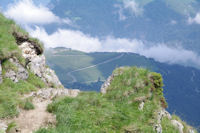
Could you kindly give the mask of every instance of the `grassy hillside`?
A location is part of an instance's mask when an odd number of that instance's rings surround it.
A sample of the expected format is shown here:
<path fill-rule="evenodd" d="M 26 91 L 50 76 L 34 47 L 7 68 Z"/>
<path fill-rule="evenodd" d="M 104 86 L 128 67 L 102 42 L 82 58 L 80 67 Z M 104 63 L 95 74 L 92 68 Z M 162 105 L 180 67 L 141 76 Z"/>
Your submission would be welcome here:
<path fill-rule="evenodd" d="M 13 21 L 6 18 L 1 14 L 0 15 L 0 60 L 2 67 L 3 84 L 2 82 L 0 85 L 0 119 L 10 117 L 12 117 L 18 114 L 19 112 L 18 108 L 25 108 L 26 103 L 26 99 L 22 100 L 21 101 L 21 96 L 24 94 L 28 93 L 28 92 L 36 90 L 37 88 L 41 88 L 45 87 L 45 83 L 39 78 L 29 71 L 29 78 L 26 80 L 22 80 L 15 84 L 12 80 L 5 78 L 5 72 L 9 70 L 19 71 L 18 70 L 18 68 L 8 60 L 11 57 L 16 57 L 19 61 L 21 65 L 25 66 L 25 60 L 22 56 L 21 50 L 18 48 L 17 41 L 14 34 L 18 34 L 22 36 L 26 36 L 31 40 L 35 41 L 38 46 L 42 49 L 42 45 L 35 39 L 29 37 L 27 32 L 23 30 L 18 26 Z"/>
<path fill-rule="evenodd" d="M 107 89 L 107 93 L 103 94 L 94 92 L 85 92 L 81 93 L 78 97 L 74 98 L 67 98 L 56 99 L 53 103 L 48 106 L 48 111 L 54 113 L 57 119 L 57 123 L 55 128 L 50 127 L 47 129 L 41 129 L 35 133 L 65 133 L 72 132 L 81 133 L 85 132 L 90 133 L 94 132 L 98 133 L 103 132 L 111 133 L 118 132 L 156 132 L 153 128 L 154 124 L 157 123 L 157 112 L 162 108 L 167 106 L 167 105 L 163 96 L 162 89 L 163 84 L 161 75 L 141 68 L 135 68 L 137 67 L 130 68 L 122 68 L 116 69 L 113 73 L 115 76 L 110 85 Z M 165 118 L 162 123 L 163 133 L 177 133 L 179 132 L 171 123 L 169 119 Z M 141 102 L 143 102 L 138 99 L 143 99 L 145 102 L 143 110 L 139 110 L 138 107 Z M 183 131 L 188 132 L 189 128 L 186 124 Z"/>
<path fill-rule="evenodd" d="M 48 64 L 51 68 L 55 70 L 61 81 L 65 87 L 70 88 L 77 88 L 82 90 L 99 91 L 102 84 L 112 72 L 116 68 L 122 66 L 136 66 L 146 68 L 150 70 L 158 72 L 162 74 L 164 79 L 165 86 L 164 87 L 164 94 L 169 105 L 168 111 L 175 113 L 181 116 L 181 118 L 188 122 L 192 125 L 199 126 L 200 120 L 200 106 L 195 103 L 200 102 L 200 90 L 197 88 L 200 88 L 199 81 L 200 83 L 200 70 L 193 68 L 176 65 L 169 65 L 164 63 L 160 63 L 155 61 L 136 54 L 130 53 L 84 53 L 79 51 L 67 50 L 62 47 L 62 54 L 59 50 L 59 48 L 55 49 L 47 50 L 45 54 L 46 54 Z M 109 62 L 96 66 L 95 65 L 108 60 L 116 57 L 121 57 Z M 75 77 L 77 81 L 72 84 L 73 78 L 72 80 L 71 75 Z M 95 66 L 87 69 L 82 69 L 89 66 Z M 67 73 L 72 72 L 70 76 Z M 74 71 L 80 69 L 82 70 L 78 71 Z"/>
<path fill-rule="evenodd" d="M 4 60 L 9 58 L 13 56 L 17 57 L 22 64 L 23 62 L 23 58 L 22 58 L 20 49 L 18 47 L 16 37 L 15 35 L 18 34 L 20 36 L 24 36 L 31 40 L 35 42 L 35 43 L 42 52 L 43 50 L 43 46 L 37 39 L 33 38 L 30 37 L 27 32 L 22 29 L 17 25 L 16 26 L 15 22 L 6 18 L 0 13 L 0 38 L 1 36 L 0 43 L 0 60 Z"/>

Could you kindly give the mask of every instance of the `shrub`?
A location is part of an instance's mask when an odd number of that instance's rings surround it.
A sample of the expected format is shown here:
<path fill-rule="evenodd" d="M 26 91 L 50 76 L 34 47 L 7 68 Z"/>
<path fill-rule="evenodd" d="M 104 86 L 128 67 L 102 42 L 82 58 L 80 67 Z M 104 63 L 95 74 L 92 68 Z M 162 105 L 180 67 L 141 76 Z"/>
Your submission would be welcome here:
<path fill-rule="evenodd" d="M 31 110 L 35 108 L 32 102 L 28 99 L 25 101 L 24 108 L 26 110 Z"/>

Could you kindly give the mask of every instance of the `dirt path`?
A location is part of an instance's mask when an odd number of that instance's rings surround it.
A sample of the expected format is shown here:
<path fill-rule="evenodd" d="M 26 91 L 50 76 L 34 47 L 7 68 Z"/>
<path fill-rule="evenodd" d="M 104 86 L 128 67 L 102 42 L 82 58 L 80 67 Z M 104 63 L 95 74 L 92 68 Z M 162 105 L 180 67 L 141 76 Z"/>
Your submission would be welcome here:
<path fill-rule="evenodd" d="M 28 110 L 30 111 L 23 110 L 21 111 L 19 116 L 13 120 L 17 123 L 17 125 L 20 131 L 20 133 L 31 133 L 36 130 L 47 125 L 56 121 L 55 119 L 55 115 L 54 117 L 53 114 L 46 112 L 47 105 L 52 101 L 48 100 L 41 101 L 41 99 L 35 98 L 33 101 L 35 108 L 34 110 Z"/>
<path fill-rule="evenodd" d="M 32 133 L 42 127 L 46 127 L 49 125 L 50 125 L 54 126 L 56 123 L 56 119 L 55 115 L 52 114 L 47 112 L 46 110 L 49 103 L 50 104 L 51 103 L 53 98 L 63 96 L 76 97 L 79 93 L 81 91 L 77 90 L 62 89 L 48 88 L 43 88 L 45 89 L 41 89 L 36 92 L 33 92 L 24 96 L 24 98 L 33 97 L 34 97 L 32 103 L 34 104 L 35 108 L 32 110 L 20 110 L 20 115 L 15 118 L 8 121 L 8 122 L 12 122 L 14 121 L 17 125 L 17 130 L 19 130 L 19 131 L 15 133 Z"/>

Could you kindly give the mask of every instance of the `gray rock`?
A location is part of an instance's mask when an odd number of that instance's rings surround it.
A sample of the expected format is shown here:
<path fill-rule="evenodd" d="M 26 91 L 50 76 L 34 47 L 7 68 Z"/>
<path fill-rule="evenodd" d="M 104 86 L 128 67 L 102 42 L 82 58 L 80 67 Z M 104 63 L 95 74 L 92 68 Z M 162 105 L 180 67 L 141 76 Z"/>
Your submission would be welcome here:
<path fill-rule="evenodd" d="M 154 127 L 154 129 L 156 132 L 157 133 L 162 133 L 162 128 L 161 124 L 156 124 Z"/>
<path fill-rule="evenodd" d="M 184 127 L 181 122 L 180 122 L 176 120 L 171 120 L 172 125 L 174 125 L 179 131 L 179 133 L 183 133 L 183 129 Z"/>
<path fill-rule="evenodd" d="M 170 114 L 164 109 L 161 109 L 158 113 L 157 118 L 157 122 L 160 123 L 161 123 L 161 122 L 163 118 L 164 117 L 168 117 L 166 118 L 171 119 L 172 118 Z"/>
<path fill-rule="evenodd" d="M 38 55 L 34 46 L 29 42 L 24 42 L 19 46 L 22 51 L 22 53 L 23 57 L 28 61 L 27 66 L 34 74 L 42 79 L 48 85 L 54 87 L 58 87 L 56 88 L 62 87 L 62 85 L 55 73 L 54 71 L 47 67 L 46 66 L 45 56 L 42 54 L 43 55 Z"/>
<path fill-rule="evenodd" d="M 42 98 L 44 100 L 50 100 L 56 97 L 65 96 L 76 97 L 80 92 L 81 91 L 76 89 L 72 90 L 60 88 L 57 89 L 53 88 L 46 88 L 44 89 L 43 89 L 38 90 L 40 91 L 34 92 L 27 97 L 31 97 L 30 96 L 38 97 Z"/>
<path fill-rule="evenodd" d="M 5 77 L 10 79 L 15 82 L 18 82 L 17 75 L 16 77 L 17 73 L 16 72 L 12 70 L 8 70 L 5 75 Z"/>
<path fill-rule="evenodd" d="M 189 133 L 194 133 L 196 132 L 192 129 L 189 129 Z"/>
<path fill-rule="evenodd" d="M 168 117 L 166 118 L 171 119 L 172 118 L 170 114 L 164 109 L 162 108 L 161 110 L 157 112 L 157 123 L 154 127 L 155 131 L 158 133 L 162 133 L 162 129 L 161 122 L 163 118 L 164 117 Z"/>
<path fill-rule="evenodd" d="M 48 84 L 51 84 L 52 82 L 53 86 L 60 87 L 62 86 L 61 82 L 59 80 L 54 71 L 49 68 L 46 68 L 46 70 L 44 74 L 43 75 L 44 78 Z"/>
<path fill-rule="evenodd" d="M 144 106 L 144 102 L 141 102 L 139 105 L 138 109 L 141 111 L 142 111 Z"/>
<path fill-rule="evenodd" d="M 17 70 L 11 70 L 13 69 L 8 70 L 5 74 L 5 77 L 10 79 L 14 81 L 14 82 L 18 82 L 20 80 L 25 80 L 27 79 L 29 75 L 27 70 L 22 66 L 16 58 L 10 58 L 9 60 L 12 64 L 16 66 Z"/>
<path fill-rule="evenodd" d="M 101 93 L 105 94 L 107 91 L 107 89 L 110 85 L 114 77 L 114 75 L 109 76 L 108 78 L 101 87 Z"/>

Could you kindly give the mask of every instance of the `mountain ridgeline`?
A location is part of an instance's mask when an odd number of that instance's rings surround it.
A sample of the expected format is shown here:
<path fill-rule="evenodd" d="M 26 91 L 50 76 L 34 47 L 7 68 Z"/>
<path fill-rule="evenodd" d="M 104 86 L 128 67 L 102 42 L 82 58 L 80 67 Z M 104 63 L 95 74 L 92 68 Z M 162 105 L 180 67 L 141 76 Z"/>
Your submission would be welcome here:
<path fill-rule="evenodd" d="M 43 46 L 38 40 L 31 37 L 11 20 L 9 20 L 0 14 L 0 133 L 44 133 L 95 132 L 132 132 L 181 133 L 197 133 L 195 129 L 184 122 L 177 116 L 171 115 L 166 111 L 167 103 L 163 95 L 163 84 L 162 77 L 159 73 L 152 72 L 146 69 L 134 67 L 121 67 L 116 69 L 104 84 L 101 89 L 101 92 L 81 92 L 75 89 L 71 90 L 64 88 L 52 69 L 51 69 L 46 65 Z M 113 55 L 112 59 L 108 58 L 107 60 L 95 65 L 87 66 L 83 70 L 104 64 L 122 58 L 125 54 L 121 54 L 116 57 Z M 83 69 L 80 68 L 75 68 L 79 70 L 73 70 L 67 74 L 73 82 L 77 80 L 72 73 Z M 67 57 L 74 56 L 80 58 L 86 56 L 81 51 L 79 55 L 71 55 L 75 52 L 71 51 L 71 54 Z M 64 73 L 63 69 L 56 69 Z M 55 57 L 64 56 L 62 55 L 56 55 Z M 64 53 L 67 51 L 64 48 Z M 104 60 L 103 58 L 99 60 Z"/>
<path fill-rule="evenodd" d="M 101 86 L 105 81 L 112 73 L 112 71 L 118 67 L 125 66 L 133 66 L 142 67 L 162 74 L 164 81 L 164 95 L 169 106 L 167 109 L 170 113 L 174 113 L 179 115 L 183 119 L 196 127 L 199 127 L 200 119 L 200 106 L 195 103 L 199 103 L 200 92 L 199 87 L 200 89 L 199 81 L 200 83 L 200 70 L 190 67 L 186 67 L 179 65 L 170 65 L 165 63 L 161 63 L 157 62 L 152 59 L 146 58 L 137 54 L 131 53 L 100 52 L 86 53 L 61 47 L 61 48 L 48 49 L 44 52 L 47 59 L 47 62 L 50 67 L 55 70 L 59 78 L 64 86 L 68 88 L 74 88 L 82 90 L 96 91 L 100 91 Z"/>
<path fill-rule="evenodd" d="M 129 132 L 130 133 L 151 132 L 162 133 L 181 133 L 185 132 L 188 133 L 197 132 L 185 123 L 181 121 L 176 115 L 171 115 L 164 109 L 168 106 L 162 93 L 163 89 L 162 88 L 163 84 L 161 75 L 157 73 L 148 71 L 148 70 L 141 68 L 131 67 L 122 67 L 115 70 L 102 87 L 101 89 L 101 93 L 93 92 L 84 92 L 80 94 L 75 98 L 71 98 L 67 97 L 66 98 L 58 99 L 48 106 L 48 111 L 53 113 L 57 115 L 57 124 L 55 128 L 44 128 L 40 129 L 37 133 L 69 133 L 67 132 L 78 133 L 86 132 L 90 133 L 97 132 L 97 133 L 104 132 L 109 133 L 114 132 L 125 133 Z"/>

